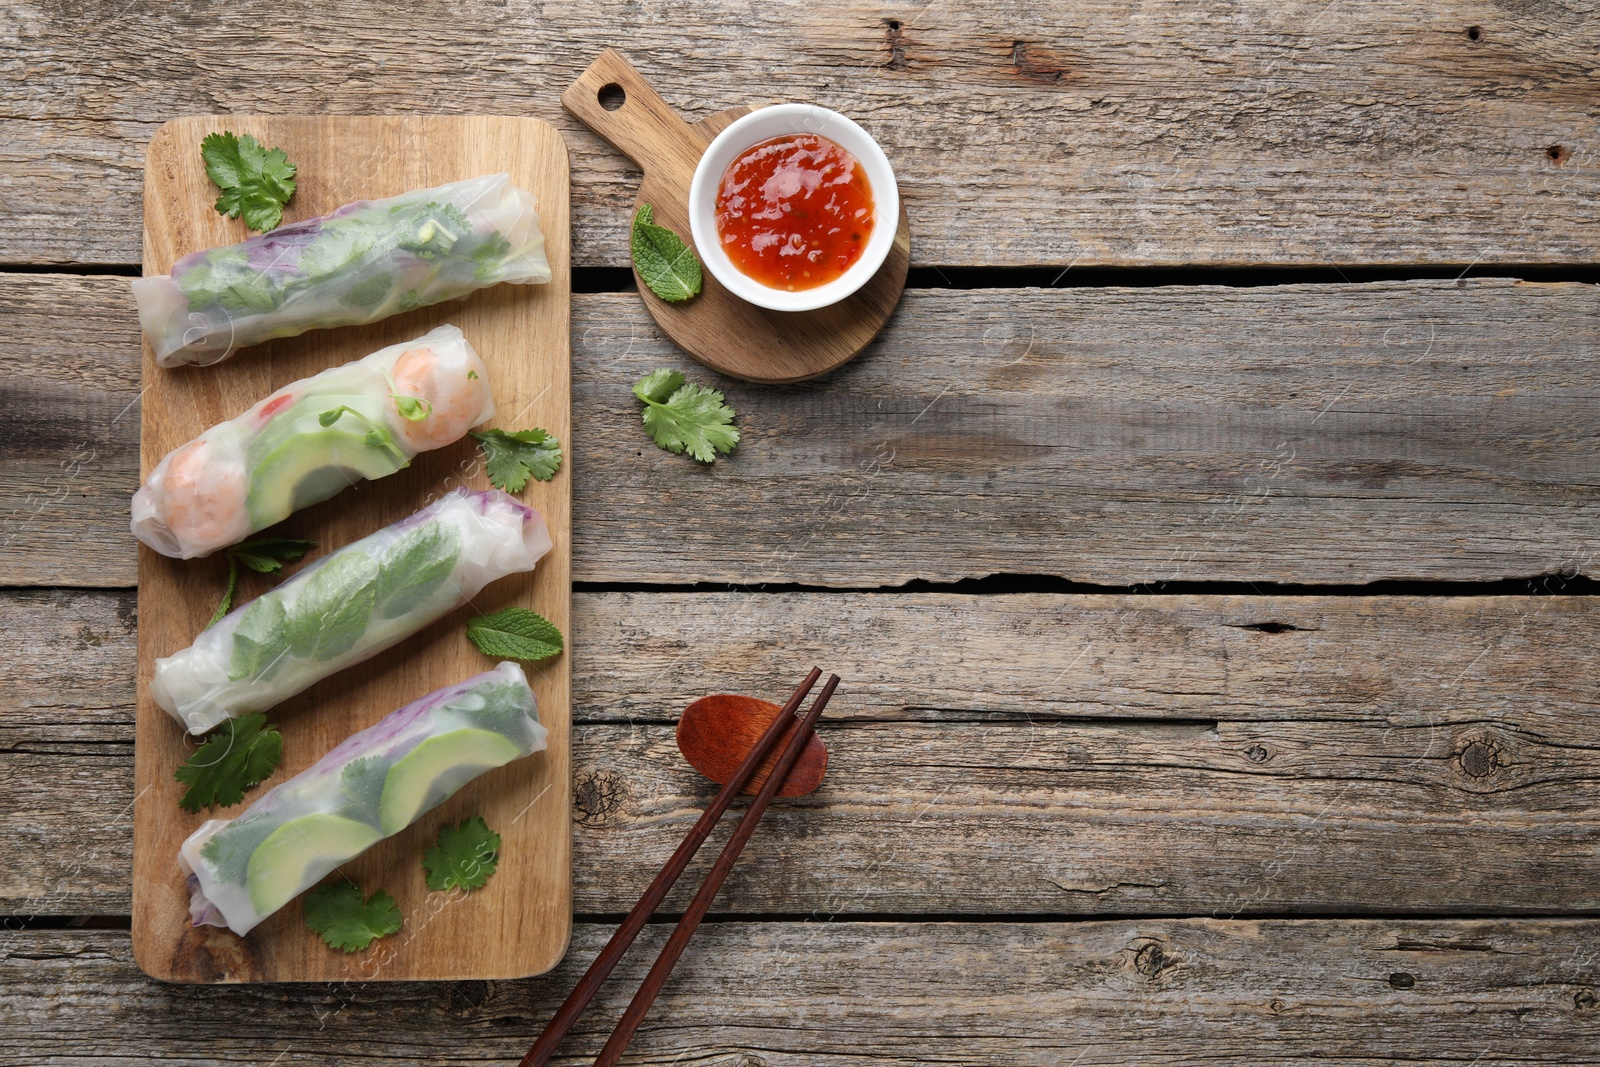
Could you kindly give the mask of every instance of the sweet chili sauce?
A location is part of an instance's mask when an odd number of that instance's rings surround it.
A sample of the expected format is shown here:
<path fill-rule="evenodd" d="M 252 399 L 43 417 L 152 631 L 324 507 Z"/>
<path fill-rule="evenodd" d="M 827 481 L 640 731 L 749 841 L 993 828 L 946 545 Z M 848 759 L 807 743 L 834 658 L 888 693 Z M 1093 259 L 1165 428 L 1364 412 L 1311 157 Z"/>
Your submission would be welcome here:
<path fill-rule="evenodd" d="M 729 164 L 720 180 L 716 202 L 717 232 L 726 255 L 742 273 L 770 288 L 791 291 L 812 289 L 838 278 L 860 257 L 869 240 L 874 224 L 874 198 L 864 168 L 850 152 L 825 137 L 813 134 L 792 134 L 765 140 L 744 151 Z"/>

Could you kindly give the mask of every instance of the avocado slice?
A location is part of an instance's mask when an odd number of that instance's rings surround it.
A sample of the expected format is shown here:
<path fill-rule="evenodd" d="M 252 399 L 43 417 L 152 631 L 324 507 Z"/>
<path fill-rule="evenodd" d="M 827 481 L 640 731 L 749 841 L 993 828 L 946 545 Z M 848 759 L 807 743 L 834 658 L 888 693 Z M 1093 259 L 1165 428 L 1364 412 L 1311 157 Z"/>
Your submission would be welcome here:
<path fill-rule="evenodd" d="M 426 739 L 388 770 L 380 803 L 380 825 L 385 835 L 396 834 L 479 774 L 509 762 L 523 754 L 521 748 L 500 734 L 476 728 L 464 728 Z"/>
<path fill-rule="evenodd" d="M 247 871 L 247 885 L 252 904 L 258 915 L 266 916 L 280 908 L 323 874 L 308 869 L 314 864 L 330 861 L 341 863 L 354 857 L 382 838 L 378 830 L 361 822 L 328 813 L 312 813 L 287 821 L 266 837 L 250 856 Z"/>
<path fill-rule="evenodd" d="M 348 415 L 335 426 L 293 433 L 255 462 L 246 503 L 255 529 L 259 529 L 282 520 L 297 510 L 326 499 L 360 479 L 379 479 L 410 465 L 384 430 L 373 430 Z"/>

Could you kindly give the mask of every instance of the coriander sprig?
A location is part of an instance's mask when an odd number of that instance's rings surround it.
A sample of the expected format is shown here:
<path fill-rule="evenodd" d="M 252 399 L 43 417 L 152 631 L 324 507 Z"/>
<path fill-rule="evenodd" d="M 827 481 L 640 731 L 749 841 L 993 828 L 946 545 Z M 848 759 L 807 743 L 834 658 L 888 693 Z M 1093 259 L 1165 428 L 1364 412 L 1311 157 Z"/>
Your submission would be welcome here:
<path fill-rule="evenodd" d="M 403 923 L 402 916 L 392 895 L 380 888 L 364 901 L 360 887 L 348 881 L 317 886 L 306 895 L 304 907 L 306 923 L 331 947 L 348 953 L 364 949 L 376 939 L 399 931 Z"/>
<path fill-rule="evenodd" d="M 174 777 L 188 788 L 178 802 L 184 810 L 194 813 L 206 808 L 232 805 L 242 800 L 245 792 L 272 774 L 281 762 L 282 738 L 278 730 L 267 722 L 263 713 L 256 712 L 227 720 L 176 769 Z"/>
<path fill-rule="evenodd" d="M 520 492 L 531 478 L 540 481 L 551 481 L 562 460 L 560 440 L 539 427 L 527 430 L 513 431 L 493 429 L 470 434 L 483 447 L 487 476 L 493 485 L 508 493 Z"/>
<path fill-rule="evenodd" d="M 201 142 L 201 154 L 208 176 L 222 191 L 214 206 L 217 212 L 231 218 L 242 217 L 250 229 L 263 233 L 276 228 L 282 220 L 282 208 L 295 193 L 297 168 L 280 148 L 267 149 L 249 134 L 239 136 L 226 131 L 207 135 Z"/>
<path fill-rule="evenodd" d="M 731 424 L 736 415 L 733 409 L 725 404 L 723 394 L 719 391 L 688 383 L 682 373 L 663 368 L 649 373 L 633 386 L 634 395 L 646 405 L 642 415 L 642 422 L 658 446 L 675 454 L 687 453 L 702 463 L 714 463 L 718 452 L 730 453 L 740 440 L 740 431 Z"/>
<path fill-rule="evenodd" d="M 481 888 L 497 868 L 501 839 L 499 834 L 489 829 L 480 815 L 466 820 L 455 826 L 443 826 L 438 832 L 435 846 L 426 850 L 422 860 L 426 875 L 426 884 L 431 891 L 444 891 L 457 888 L 467 891 Z"/>

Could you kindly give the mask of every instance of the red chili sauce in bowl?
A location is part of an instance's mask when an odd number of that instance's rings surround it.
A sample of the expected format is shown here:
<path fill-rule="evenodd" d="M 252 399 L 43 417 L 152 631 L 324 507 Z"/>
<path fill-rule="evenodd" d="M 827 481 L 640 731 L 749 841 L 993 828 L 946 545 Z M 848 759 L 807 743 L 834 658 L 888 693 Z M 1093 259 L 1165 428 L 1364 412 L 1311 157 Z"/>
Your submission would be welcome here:
<path fill-rule="evenodd" d="M 875 215 L 873 193 L 865 171 L 852 153 L 827 138 L 813 134 L 790 134 L 760 142 L 738 155 L 723 172 L 716 199 L 716 227 L 724 252 L 741 273 L 773 289 L 795 291 L 816 288 L 841 276 L 859 259 L 871 236 Z"/>

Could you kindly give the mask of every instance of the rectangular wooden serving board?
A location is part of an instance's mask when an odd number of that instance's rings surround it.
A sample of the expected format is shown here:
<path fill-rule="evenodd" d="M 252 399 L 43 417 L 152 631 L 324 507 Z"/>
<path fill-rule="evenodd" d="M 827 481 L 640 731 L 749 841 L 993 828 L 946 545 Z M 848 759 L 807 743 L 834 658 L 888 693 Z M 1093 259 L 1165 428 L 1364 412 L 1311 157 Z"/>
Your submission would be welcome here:
<path fill-rule="evenodd" d="M 530 482 L 520 498 L 543 513 L 555 545 L 533 573 L 493 582 L 466 607 L 365 663 L 339 673 L 268 712 L 283 734 L 283 766 L 239 806 L 193 815 L 182 811 L 174 771 L 198 743 L 149 698 L 153 662 L 192 643 L 223 594 L 227 566 L 221 554 L 191 562 L 168 559 L 140 545 L 133 939 L 137 963 L 154 978 L 181 983 L 483 979 L 533 975 L 551 969 L 566 951 L 571 926 L 570 681 L 568 653 L 526 667 L 549 735 L 547 749 L 478 778 L 416 824 L 339 869 L 367 893 L 381 888 L 393 894 L 404 916 L 404 929 L 358 953 L 332 951 L 304 924 L 302 896 L 241 938 L 223 928 L 190 926 L 186 884 L 175 859 L 181 842 L 207 818 L 231 818 L 271 786 L 308 767 L 340 740 L 420 696 L 495 666 L 464 637 L 468 618 L 513 604 L 534 608 L 570 635 L 570 450 L 552 482 Z M 148 150 L 144 198 L 144 272 L 165 275 L 181 255 L 249 237 L 242 223 L 219 215 L 198 148 L 205 134 L 226 129 L 284 149 L 299 170 L 285 222 L 324 214 L 342 205 L 501 171 L 534 193 L 554 279 L 546 285 L 503 285 L 366 326 L 319 330 L 249 348 L 212 367 L 158 368 L 147 344 L 143 357 L 141 477 L 169 451 L 292 382 L 451 322 L 461 328 L 488 368 L 501 427 L 543 427 L 568 444 L 570 435 L 569 165 L 566 147 L 554 128 L 538 120 L 504 117 L 213 117 L 180 118 L 159 128 Z M 408 469 L 375 482 L 364 482 L 283 522 L 271 532 L 315 540 L 317 558 L 410 514 L 452 487 L 488 488 L 474 441 L 419 454 Z M 420 859 L 441 826 L 475 815 L 503 836 L 499 868 L 484 888 L 469 894 L 428 892 Z M 243 573 L 240 603 L 272 587 L 275 579 Z"/>

